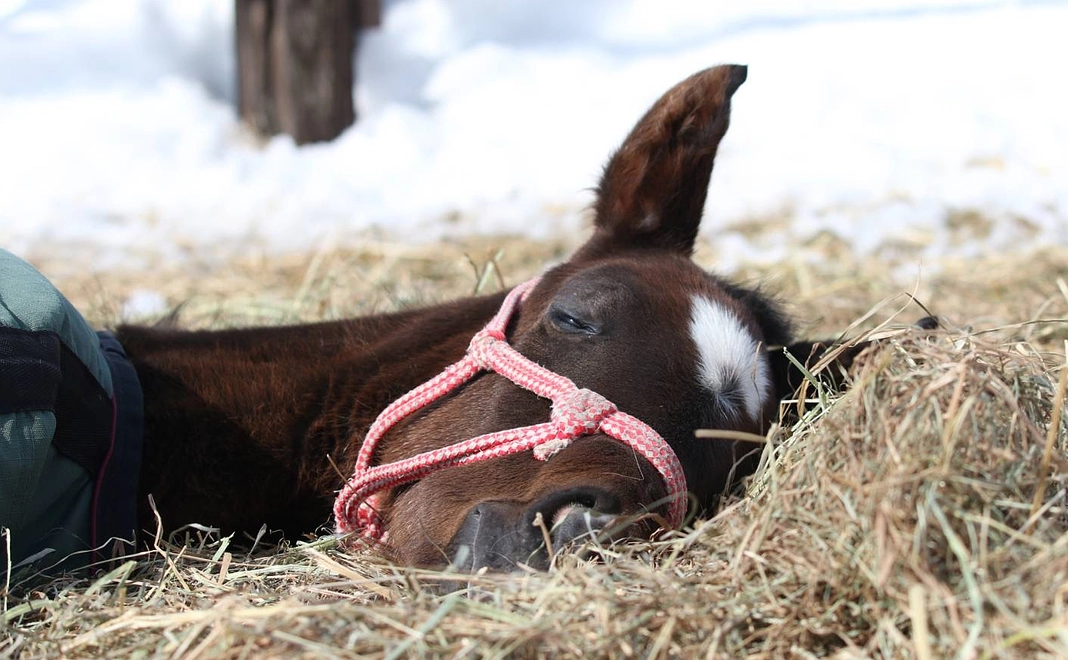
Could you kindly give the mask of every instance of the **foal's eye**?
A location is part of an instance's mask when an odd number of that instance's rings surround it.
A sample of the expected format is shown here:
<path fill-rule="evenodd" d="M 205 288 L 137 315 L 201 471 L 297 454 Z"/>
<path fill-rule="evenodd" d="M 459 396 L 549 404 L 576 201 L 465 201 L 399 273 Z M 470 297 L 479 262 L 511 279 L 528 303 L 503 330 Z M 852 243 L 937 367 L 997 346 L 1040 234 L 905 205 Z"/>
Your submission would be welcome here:
<path fill-rule="evenodd" d="M 599 328 L 593 324 L 579 318 L 572 313 L 566 311 L 558 307 L 553 307 L 550 311 L 550 317 L 555 327 L 560 330 L 567 333 L 593 335 L 599 334 Z"/>

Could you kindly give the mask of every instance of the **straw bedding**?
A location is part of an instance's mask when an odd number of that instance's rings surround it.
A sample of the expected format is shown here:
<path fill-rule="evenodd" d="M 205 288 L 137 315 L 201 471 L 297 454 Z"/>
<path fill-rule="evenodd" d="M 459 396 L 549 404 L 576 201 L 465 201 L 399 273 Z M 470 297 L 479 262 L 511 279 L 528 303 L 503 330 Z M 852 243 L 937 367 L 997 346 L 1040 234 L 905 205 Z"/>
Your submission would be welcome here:
<path fill-rule="evenodd" d="M 726 502 L 717 516 L 651 542 L 592 548 L 586 557 L 560 555 L 549 574 L 451 576 L 391 566 L 368 548 L 341 552 L 329 536 L 280 547 L 191 528 L 105 575 L 61 578 L 33 585 L 9 584 L 3 594 L 0 654 L 21 657 L 542 657 L 580 655 L 592 657 L 1063 657 L 1068 654 L 1068 437 L 1064 418 L 1064 342 L 1068 337 L 1068 251 L 1049 250 L 1033 254 L 939 263 L 919 275 L 890 260 L 812 257 L 811 251 L 771 268 L 741 269 L 742 279 L 759 277 L 812 321 L 804 334 L 827 335 L 849 328 L 850 336 L 877 339 L 854 363 L 846 393 L 830 392 L 816 372 L 798 400 L 784 405 L 783 424 L 770 432 L 760 468 L 743 496 Z M 391 308 L 520 281 L 571 246 L 497 239 L 480 244 L 441 244 L 424 248 L 376 247 L 156 269 L 148 282 L 178 306 L 181 325 L 198 327 L 318 319 Z M 123 313 L 117 301 L 147 282 L 144 274 L 115 272 L 88 279 L 74 272 L 58 284 L 98 322 L 113 322 Z M 925 309 L 941 316 L 945 328 L 929 333 L 908 327 Z M 711 264 L 716 256 L 706 245 L 698 257 Z"/>

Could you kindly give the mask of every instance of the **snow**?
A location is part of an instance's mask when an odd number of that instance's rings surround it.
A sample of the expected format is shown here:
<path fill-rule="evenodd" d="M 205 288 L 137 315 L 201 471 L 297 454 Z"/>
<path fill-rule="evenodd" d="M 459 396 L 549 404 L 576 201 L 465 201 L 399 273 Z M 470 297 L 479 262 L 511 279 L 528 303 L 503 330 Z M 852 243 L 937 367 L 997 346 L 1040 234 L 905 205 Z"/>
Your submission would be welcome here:
<path fill-rule="evenodd" d="M 260 142 L 236 119 L 231 0 L 0 0 L 0 245 L 26 255 L 71 245 L 95 255 L 97 267 L 136 264 L 147 255 L 166 258 L 217 251 L 305 249 L 326 240 L 356 242 L 371 234 L 414 240 L 474 233 L 514 233 L 536 236 L 582 231 L 601 166 L 639 116 L 666 88 L 699 69 L 723 61 L 749 64 L 749 79 L 735 97 L 731 128 L 720 150 L 706 211 L 705 234 L 730 259 L 775 258 L 787 245 L 829 230 L 867 254 L 892 241 L 917 240 L 928 256 L 1068 243 L 1068 85 L 1064 84 L 1068 50 L 1068 3 L 931 0 L 754 0 L 744 3 L 636 0 L 505 2 L 494 0 L 398 0 L 386 3 L 383 27 L 364 34 L 358 58 L 357 124 L 331 143 L 297 148 L 286 136 Z M 783 214 L 791 220 L 782 232 L 755 242 L 731 228 Z M 960 241 L 947 219 L 974 211 L 992 223 L 976 240 Z"/>
<path fill-rule="evenodd" d="M 133 320 L 156 319 L 165 314 L 170 308 L 165 298 L 157 291 L 145 289 L 134 289 L 126 298 L 122 306 L 120 317 L 126 320 Z"/>

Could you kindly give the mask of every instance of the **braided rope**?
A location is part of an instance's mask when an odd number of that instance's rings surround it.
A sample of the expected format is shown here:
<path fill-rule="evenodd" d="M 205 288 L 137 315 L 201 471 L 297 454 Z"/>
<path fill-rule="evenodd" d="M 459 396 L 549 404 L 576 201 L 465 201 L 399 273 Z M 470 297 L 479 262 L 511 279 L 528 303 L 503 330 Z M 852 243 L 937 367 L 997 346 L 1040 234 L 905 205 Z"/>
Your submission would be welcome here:
<path fill-rule="evenodd" d="M 674 528 L 682 525 L 685 509 L 686 479 L 676 454 L 657 432 L 639 419 L 618 410 L 614 404 L 595 392 L 577 387 L 572 381 L 529 360 L 509 345 L 505 338 L 505 330 L 516 308 L 539 281 L 535 278 L 511 290 L 494 318 L 473 337 L 465 356 L 437 376 L 407 393 L 383 410 L 368 431 L 358 455 L 352 476 L 338 494 L 334 506 L 337 533 L 345 534 L 356 531 L 373 540 L 384 540 L 385 531 L 377 511 L 381 492 L 421 479 L 440 469 L 494 459 L 530 450 L 537 460 L 546 461 L 580 437 L 603 433 L 629 446 L 646 459 L 663 477 L 668 495 L 668 521 Z M 384 435 L 401 420 L 458 388 L 478 373 L 491 370 L 553 403 L 549 422 L 490 433 L 390 463 L 371 467 L 373 455 Z"/>

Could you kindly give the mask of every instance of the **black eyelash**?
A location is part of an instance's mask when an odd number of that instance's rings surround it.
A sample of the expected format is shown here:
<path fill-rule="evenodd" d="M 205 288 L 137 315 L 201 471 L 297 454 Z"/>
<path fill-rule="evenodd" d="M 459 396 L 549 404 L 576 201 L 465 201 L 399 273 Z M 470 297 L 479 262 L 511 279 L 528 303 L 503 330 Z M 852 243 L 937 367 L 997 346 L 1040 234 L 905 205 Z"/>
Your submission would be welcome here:
<path fill-rule="evenodd" d="M 597 328 L 559 309 L 554 309 L 552 312 L 552 319 L 559 329 L 570 332 L 578 332 L 592 335 L 598 332 Z"/>

